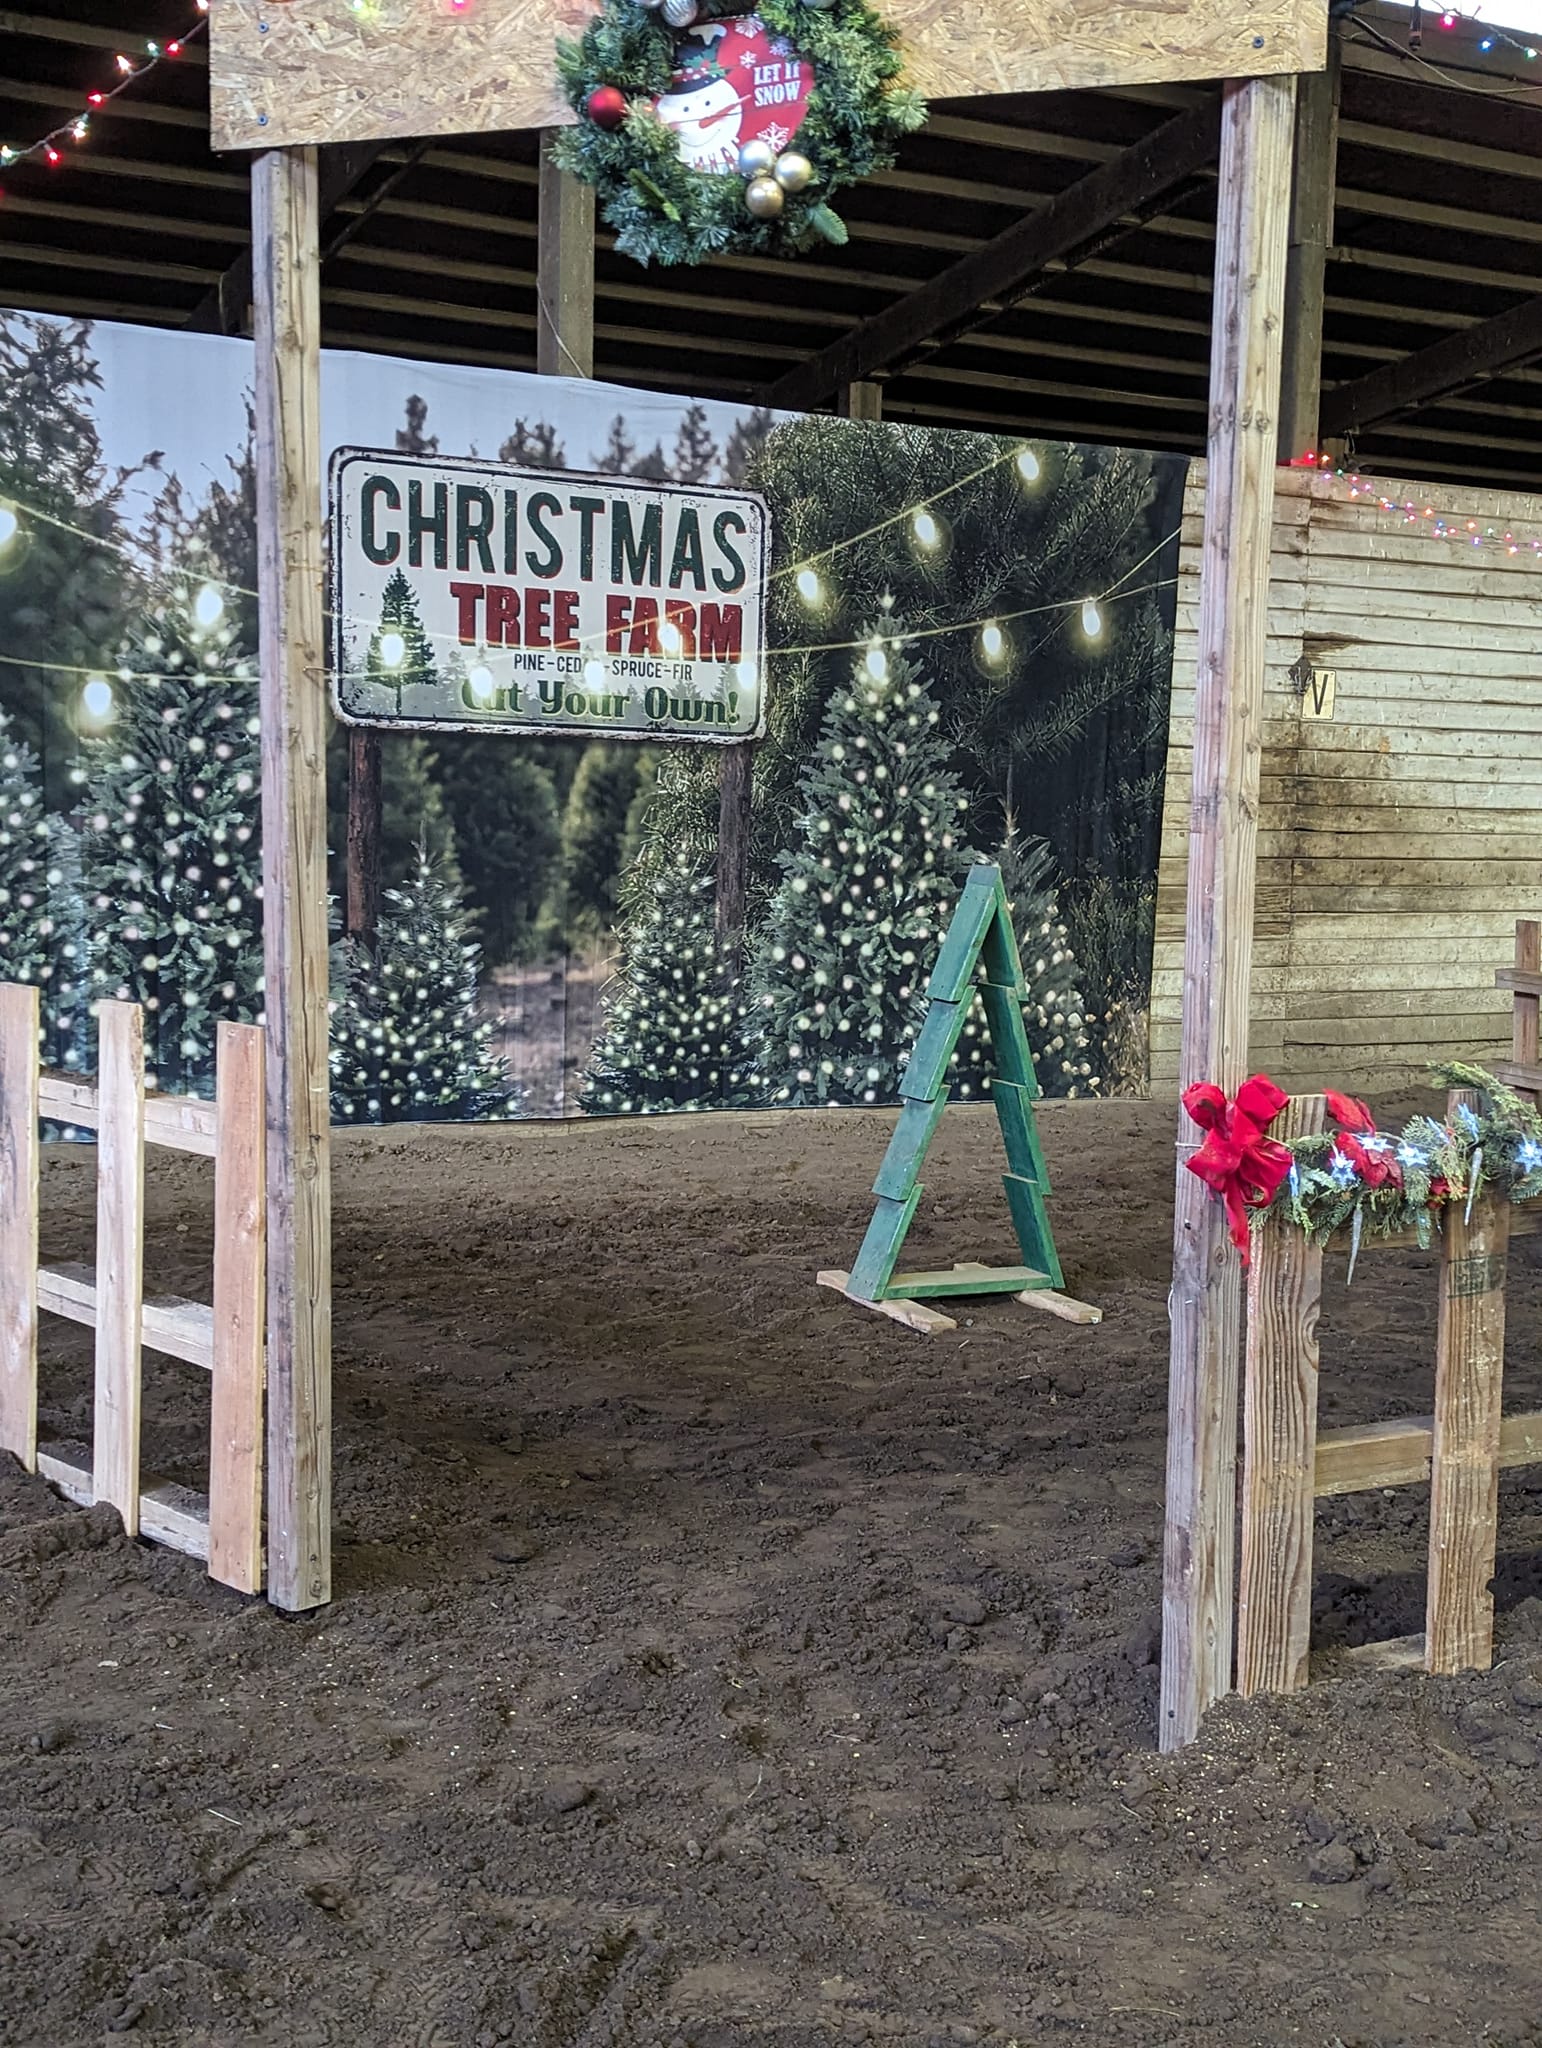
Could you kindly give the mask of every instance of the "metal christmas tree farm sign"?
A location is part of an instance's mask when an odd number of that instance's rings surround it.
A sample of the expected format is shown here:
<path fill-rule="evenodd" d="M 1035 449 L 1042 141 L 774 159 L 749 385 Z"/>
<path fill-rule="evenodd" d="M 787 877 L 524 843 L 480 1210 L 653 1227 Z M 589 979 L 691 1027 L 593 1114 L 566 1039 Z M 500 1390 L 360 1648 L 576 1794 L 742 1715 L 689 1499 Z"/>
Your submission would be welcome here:
<path fill-rule="evenodd" d="M 354 724 L 512 731 L 723 743 L 757 737 L 764 731 L 763 618 L 769 526 L 764 500 L 750 492 L 345 447 L 334 454 L 330 472 L 333 578 L 333 697 L 339 717 Z"/>

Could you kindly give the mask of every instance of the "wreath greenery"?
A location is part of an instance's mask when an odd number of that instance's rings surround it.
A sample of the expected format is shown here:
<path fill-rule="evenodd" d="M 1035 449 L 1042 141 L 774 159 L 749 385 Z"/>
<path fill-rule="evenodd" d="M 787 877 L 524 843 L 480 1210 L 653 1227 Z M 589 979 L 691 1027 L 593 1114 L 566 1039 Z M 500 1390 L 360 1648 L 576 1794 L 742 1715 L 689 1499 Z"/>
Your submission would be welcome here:
<path fill-rule="evenodd" d="M 579 117 L 577 127 L 561 130 L 553 145 L 560 166 L 595 187 L 619 248 L 643 263 L 698 263 L 725 249 L 791 255 L 817 241 L 845 244 L 848 230 L 828 201 L 842 187 L 892 165 L 900 136 L 923 125 L 927 108 L 917 93 L 898 83 L 901 64 L 894 33 L 862 0 L 834 0 L 826 7 L 803 0 L 763 0 L 754 10 L 762 24 L 813 68 L 813 84 L 794 145 L 813 170 L 805 188 L 785 191 L 776 218 L 756 218 L 748 208 L 743 177 L 695 168 L 682 158 L 676 133 L 653 111 L 653 102 L 670 88 L 680 40 L 657 11 L 636 0 L 609 0 L 578 42 L 558 39 L 557 62 L 560 84 Z M 593 95 L 607 87 L 619 90 L 627 105 L 618 126 L 602 126 L 588 111 Z"/>

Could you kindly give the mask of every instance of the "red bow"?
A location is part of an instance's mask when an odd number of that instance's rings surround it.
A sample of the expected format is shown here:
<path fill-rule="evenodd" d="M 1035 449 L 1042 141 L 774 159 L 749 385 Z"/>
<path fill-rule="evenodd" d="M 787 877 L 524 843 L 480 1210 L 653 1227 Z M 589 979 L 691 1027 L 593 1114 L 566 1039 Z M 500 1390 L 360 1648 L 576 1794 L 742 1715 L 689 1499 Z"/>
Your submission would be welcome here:
<path fill-rule="evenodd" d="M 1184 1092 L 1183 1105 L 1192 1120 L 1208 1133 L 1198 1149 L 1184 1164 L 1224 1200 L 1232 1239 L 1238 1248 L 1245 1266 L 1249 1261 L 1248 1208 L 1268 1205 L 1289 1171 L 1293 1159 L 1288 1147 L 1265 1136 L 1265 1129 L 1289 1099 L 1266 1075 L 1254 1075 L 1242 1084 L 1232 1101 L 1213 1083 L 1198 1083 Z"/>

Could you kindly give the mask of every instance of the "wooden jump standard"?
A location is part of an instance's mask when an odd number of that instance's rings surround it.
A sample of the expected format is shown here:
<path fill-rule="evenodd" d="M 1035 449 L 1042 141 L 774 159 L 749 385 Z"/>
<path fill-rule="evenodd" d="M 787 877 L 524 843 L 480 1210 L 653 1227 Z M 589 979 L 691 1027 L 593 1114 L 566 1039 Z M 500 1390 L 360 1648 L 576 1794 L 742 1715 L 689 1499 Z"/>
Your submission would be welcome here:
<path fill-rule="evenodd" d="M 0 982 L 0 1446 L 80 1504 L 112 1504 L 127 1530 L 206 1560 L 210 1577 L 248 1593 L 262 1587 L 264 1166 L 263 1125 L 263 1030 L 223 1021 L 218 1027 L 215 1102 L 145 1093 L 142 1010 L 133 1003 L 100 1004 L 100 1072 L 95 1084 L 38 1070 L 39 990 Z M 143 1273 L 144 1148 L 147 1142 L 215 1159 L 215 1243 L 212 1305 L 180 1298 L 146 1298 Z M 208 1497 L 141 1474 L 140 1462 L 142 1349 L 147 1347 L 199 1367 L 211 1374 L 210 1465 Z M 39 1268 L 39 1117 L 97 1131 L 97 1234 L 95 1263 Z M 93 1441 L 91 1447 L 37 1444 L 39 1310 L 83 1324 L 95 1332 Z"/>

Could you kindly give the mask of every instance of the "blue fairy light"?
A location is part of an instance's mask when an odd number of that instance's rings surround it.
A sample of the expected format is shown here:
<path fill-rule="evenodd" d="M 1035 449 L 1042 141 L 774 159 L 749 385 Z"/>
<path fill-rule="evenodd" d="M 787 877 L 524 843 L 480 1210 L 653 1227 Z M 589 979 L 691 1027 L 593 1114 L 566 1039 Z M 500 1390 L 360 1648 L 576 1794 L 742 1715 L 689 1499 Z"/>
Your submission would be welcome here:
<path fill-rule="evenodd" d="M 1361 1141 L 1362 1149 L 1369 1153 L 1380 1155 L 1391 1149 L 1391 1142 L 1384 1134 L 1373 1132 L 1362 1136 Z"/>
<path fill-rule="evenodd" d="M 1299 1202 L 1301 1194 L 1301 1182 L 1298 1164 L 1293 1160 L 1290 1166 L 1288 1176 L 1290 1192 L 1293 1201 Z"/>
<path fill-rule="evenodd" d="M 1525 1138 L 1519 1145 L 1517 1151 L 1517 1159 L 1524 1172 L 1529 1173 L 1542 1166 L 1542 1145 L 1532 1138 Z"/>
<path fill-rule="evenodd" d="M 1456 1116 L 1470 1137 L 1477 1138 L 1480 1128 L 1480 1120 L 1470 1106 L 1462 1104 L 1457 1106 Z"/>
<path fill-rule="evenodd" d="M 1334 1185 L 1341 1189 L 1347 1189 L 1355 1184 L 1357 1176 L 1353 1163 L 1341 1152 L 1335 1149 L 1333 1153 L 1329 1173 Z"/>
<path fill-rule="evenodd" d="M 1409 1168 L 1422 1168 L 1428 1165 L 1429 1161 L 1427 1154 L 1409 1142 L 1403 1141 L 1398 1148 L 1398 1157 L 1401 1164 Z"/>

